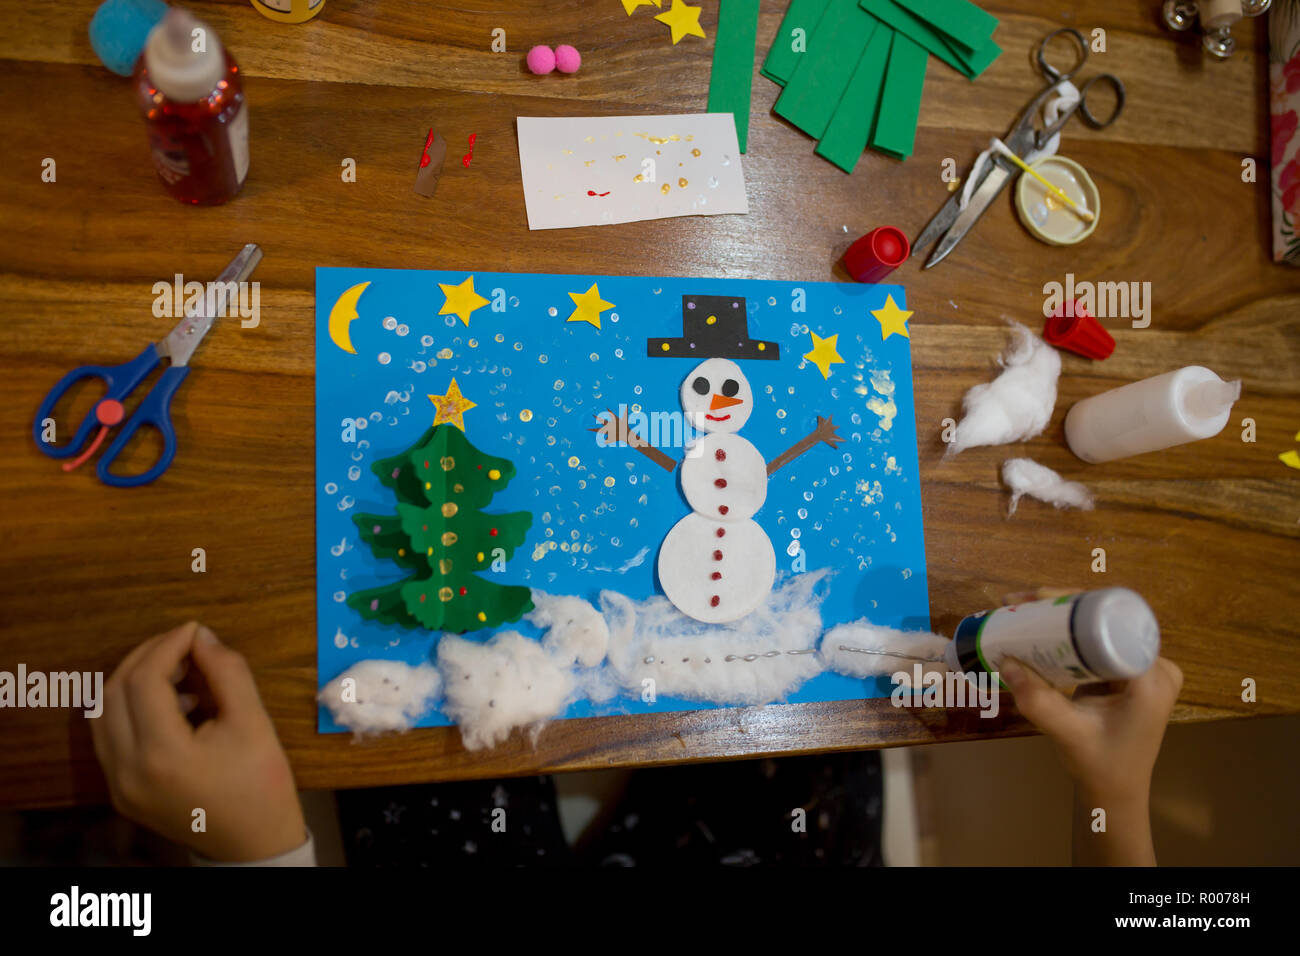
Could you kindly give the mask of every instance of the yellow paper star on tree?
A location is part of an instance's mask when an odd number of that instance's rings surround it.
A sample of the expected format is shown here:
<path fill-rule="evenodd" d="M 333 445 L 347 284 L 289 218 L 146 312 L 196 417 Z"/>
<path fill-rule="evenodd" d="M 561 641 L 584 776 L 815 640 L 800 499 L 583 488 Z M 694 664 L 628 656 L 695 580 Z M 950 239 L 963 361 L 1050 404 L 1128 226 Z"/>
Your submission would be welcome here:
<path fill-rule="evenodd" d="M 464 324 L 468 327 L 471 314 L 477 309 L 488 304 L 488 300 L 476 292 L 473 285 L 473 276 L 471 275 L 459 285 L 438 284 L 446 297 L 438 315 L 456 314 Z"/>
<path fill-rule="evenodd" d="M 688 5 L 678 0 L 672 0 L 672 5 L 669 11 L 657 15 L 654 19 L 670 26 L 672 42 L 675 46 L 683 37 L 688 35 L 705 38 L 705 34 L 699 23 L 701 7 Z"/>
<path fill-rule="evenodd" d="M 434 426 L 449 422 L 464 431 L 465 427 L 463 417 L 464 413 L 477 405 L 463 396 L 453 376 L 445 395 L 428 394 L 428 398 L 435 405 L 436 411 Z"/>
<path fill-rule="evenodd" d="M 568 293 L 575 305 L 573 313 L 567 318 L 566 322 L 587 322 L 597 328 L 601 328 L 600 312 L 614 308 L 614 304 L 603 300 L 598 292 L 597 283 L 593 284 L 585 293 Z"/>
<path fill-rule="evenodd" d="M 906 322 L 914 312 L 900 309 L 893 299 L 889 294 L 885 306 L 878 310 L 874 310 L 870 313 L 880 322 L 882 334 L 882 341 L 895 334 L 910 338 L 910 334 Z"/>
<path fill-rule="evenodd" d="M 657 8 L 661 8 L 661 0 L 621 0 L 623 6 L 626 12 L 629 16 L 638 8 L 643 5 L 648 5 L 652 4 Z"/>
<path fill-rule="evenodd" d="M 831 364 L 844 363 L 844 359 L 839 355 L 836 349 L 838 334 L 823 339 L 814 332 L 811 335 L 814 347 L 810 352 L 804 354 L 803 358 L 809 361 L 817 367 L 825 379 L 829 377 Z"/>

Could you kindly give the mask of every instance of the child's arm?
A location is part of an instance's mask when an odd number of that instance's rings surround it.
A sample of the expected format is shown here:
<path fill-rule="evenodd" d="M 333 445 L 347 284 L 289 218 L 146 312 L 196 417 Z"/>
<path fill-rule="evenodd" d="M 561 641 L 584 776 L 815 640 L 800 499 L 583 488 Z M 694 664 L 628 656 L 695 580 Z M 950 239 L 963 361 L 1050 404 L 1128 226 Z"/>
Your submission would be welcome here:
<path fill-rule="evenodd" d="M 1152 772 L 1166 726 L 1184 679 L 1178 666 L 1161 657 L 1147 673 L 1129 682 L 1112 685 L 1086 685 L 1071 700 L 1028 668 L 1014 661 L 1003 662 L 1000 676 L 1014 694 L 1017 708 L 1055 744 L 1058 753 L 1075 784 L 1073 820 L 1073 864 L 1090 866 L 1109 865 L 1156 865 L 1149 816 L 1149 794 Z M 1095 829 L 1101 824 L 1098 810 L 1104 811 L 1104 830 Z"/>
<path fill-rule="evenodd" d="M 192 622 L 147 641 L 132 650 L 105 684 L 103 716 L 91 723 L 95 752 L 107 779 L 113 804 L 122 814 L 213 861 L 236 862 L 267 861 L 303 847 L 309 839 L 291 770 L 243 655 L 220 643 L 207 628 Z M 215 703 L 216 715 L 194 727 L 184 715 L 197 704 L 192 695 L 178 693 L 176 686 L 184 677 L 190 661 L 204 681 Z M 204 829 L 195 831 L 197 820 L 202 818 Z"/>

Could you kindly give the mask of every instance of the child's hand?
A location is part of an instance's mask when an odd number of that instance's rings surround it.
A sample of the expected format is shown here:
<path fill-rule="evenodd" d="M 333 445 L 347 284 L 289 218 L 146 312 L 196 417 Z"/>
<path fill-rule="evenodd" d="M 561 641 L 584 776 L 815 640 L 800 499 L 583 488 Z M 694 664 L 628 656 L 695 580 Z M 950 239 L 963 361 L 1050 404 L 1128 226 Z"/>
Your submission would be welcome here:
<path fill-rule="evenodd" d="M 103 715 L 91 723 L 95 752 L 107 779 L 113 803 L 120 813 L 210 859 L 234 863 L 265 859 L 300 847 L 308 837 L 291 770 L 243 655 L 221 644 L 209 629 L 192 622 L 140 644 L 130 652 L 105 684 Z M 184 678 L 189 660 L 193 662 L 211 694 L 217 714 L 194 728 L 185 715 L 197 704 L 193 694 L 179 694 L 175 686 Z M 206 831 L 196 831 L 196 819 L 204 819 Z"/>
<path fill-rule="evenodd" d="M 1018 661 L 1003 661 L 1000 676 L 1014 694 L 1017 709 L 1053 741 L 1070 775 L 1080 789 L 1080 796 L 1094 806 L 1147 800 L 1153 768 L 1170 714 L 1184 680 L 1178 666 L 1160 657 L 1150 670 L 1134 680 L 1113 685 L 1084 685 L 1071 700 Z"/>

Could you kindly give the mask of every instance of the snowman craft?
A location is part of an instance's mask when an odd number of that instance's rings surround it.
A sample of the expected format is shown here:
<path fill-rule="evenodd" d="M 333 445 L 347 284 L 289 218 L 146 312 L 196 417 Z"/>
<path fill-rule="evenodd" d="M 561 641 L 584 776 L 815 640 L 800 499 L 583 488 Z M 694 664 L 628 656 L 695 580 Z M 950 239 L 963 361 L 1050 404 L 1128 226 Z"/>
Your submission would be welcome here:
<path fill-rule="evenodd" d="M 779 361 L 779 344 L 748 338 L 746 305 L 743 297 L 683 295 L 683 337 L 648 339 L 648 356 L 659 358 L 706 358 L 686 376 L 679 395 L 688 423 L 701 434 L 689 446 L 681 467 L 680 487 L 692 511 L 669 531 L 658 554 L 657 572 L 666 597 L 683 613 L 706 624 L 736 621 L 758 608 L 772 589 L 777 564 L 770 538 L 753 518 L 765 502 L 769 476 L 821 441 L 835 448 L 841 441 L 830 418 L 817 417 L 817 426 L 808 436 L 768 463 L 751 442 L 737 434 L 752 414 L 754 400 L 751 386 L 734 359 Z M 599 429 L 608 444 L 626 443 L 671 473 L 676 467 L 675 460 L 633 432 L 626 418 L 611 411 Z"/>

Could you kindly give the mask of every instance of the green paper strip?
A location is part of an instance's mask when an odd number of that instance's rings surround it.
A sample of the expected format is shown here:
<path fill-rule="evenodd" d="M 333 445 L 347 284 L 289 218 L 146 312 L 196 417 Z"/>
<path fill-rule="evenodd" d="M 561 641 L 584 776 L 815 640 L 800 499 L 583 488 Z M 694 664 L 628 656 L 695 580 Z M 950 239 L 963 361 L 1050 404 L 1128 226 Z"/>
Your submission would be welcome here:
<path fill-rule="evenodd" d="M 809 50 L 773 107 L 774 112 L 817 140 L 823 135 L 878 21 L 864 12 L 854 0 L 832 0 L 810 40 Z"/>
<path fill-rule="evenodd" d="M 912 154 L 928 58 L 926 50 L 904 34 L 899 33 L 894 36 L 882 90 L 879 113 L 871 140 L 872 147 L 904 160 Z"/>
<path fill-rule="evenodd" d="M 848 173 L 852 173 L 871 136 L 880 101 L 882 86 L 895 32 L 882 24 L 873 33 L 859 60 L 856 68 L 831 121 L 816 149 L 816 153 Z"/>
<path fill-rule="evenodd" d="M 992 35 L 998 24 L 998 20 L 968 0 L 899 0 L 900 4 L 919 18 L 961 45 L 968 51 L 978 51 L 991 41 Z"/>
<path fill-rule="evenodd" d="M 806 52 L 796 48 L 799 44 L 806 48 L 808 38 L 813 34 L 830 0 L 792 0 L 767 56 L 760 70 L 765 77 L 783 86 L 789 81 Z M 794 32 L 797 28 L 803 31 L 801 45 Z"/>
<path fill-rule="evenodd" d="M 734 115 L 740 153 L 746 152 L 759 8 L 759 0 L 720 0 L 719 17 L 715 33 L 715 44 L 709 90 L 708 113 L 730 112 Z"/>
<path fill-rule="evenodd" d="M 972 80 L 982 73 L 1002 52 L 993 40 L 969 55 L 947 40 L 942 33 L 923 21 L 914 14 L 891 0 L 860 0 L 861 6 L 875 16 Z"/>

